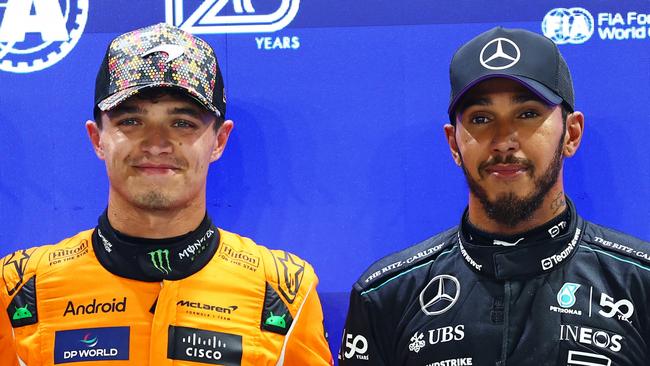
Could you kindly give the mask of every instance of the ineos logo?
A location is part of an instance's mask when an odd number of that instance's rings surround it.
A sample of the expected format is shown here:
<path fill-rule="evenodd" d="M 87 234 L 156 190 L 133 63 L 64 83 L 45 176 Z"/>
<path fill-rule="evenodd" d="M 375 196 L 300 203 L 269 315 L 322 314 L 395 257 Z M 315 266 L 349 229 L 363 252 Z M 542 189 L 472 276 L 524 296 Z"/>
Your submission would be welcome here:
<path fill-rule="evenodd" d="M 447 311 L 455 304 L 459 297 L 460 293 L 460 284 L 456 277 L 444 274 L 435 277 L 431 280 L 420 294 L 419 299 L 422 311 L 427 315 L 438 315 Z"/>
<path fill-rule="evenodd" d="M 497 38 L 487 43 L 480 52 L 480 61 L 481 65 L 490 70 L 501 70 L 509 68 L 515 65 L 520 60 L 520 51 L 517 45 L 512 41 L 506 38 Z"/>

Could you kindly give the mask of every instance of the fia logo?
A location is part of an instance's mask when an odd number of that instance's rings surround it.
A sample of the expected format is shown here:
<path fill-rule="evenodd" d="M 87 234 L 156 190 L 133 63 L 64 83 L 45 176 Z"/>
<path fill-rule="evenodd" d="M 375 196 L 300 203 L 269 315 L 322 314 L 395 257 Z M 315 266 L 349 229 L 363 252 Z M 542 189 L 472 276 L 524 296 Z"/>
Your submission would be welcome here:
<path fill-rule="evenodd" d="M 81 37 L 88 18 L 88 0 L 9 0 L 0 3 L 0 70 L 17 73 L 28 73 L 45 69 L 62 60 L 75 46 Z"/>
<path fill-rule="evenodd" d="M 185 0 L 165 0 L 166 23 L 176 26 L 188 32 L 197 34 L 236 33 L 251 33 L 272 32 L 285 28 L 295 17 L 299 8 L 300 0 L 253 1 L 254 0 L 203 0 L 187 18 L 185 13 L 192 5 L 196 6 L 197 1 Z"/>
<path fill-rule="evenodd" d="M 585 42 L 594 34 L 594 19 L 590 12 L 583 8 L 576 7 L 572 8 L 559 8 L 553 9 L 546 14 L 542 22 L 541 28 L 544 35 L 558 44 L 580 44 Z"/>

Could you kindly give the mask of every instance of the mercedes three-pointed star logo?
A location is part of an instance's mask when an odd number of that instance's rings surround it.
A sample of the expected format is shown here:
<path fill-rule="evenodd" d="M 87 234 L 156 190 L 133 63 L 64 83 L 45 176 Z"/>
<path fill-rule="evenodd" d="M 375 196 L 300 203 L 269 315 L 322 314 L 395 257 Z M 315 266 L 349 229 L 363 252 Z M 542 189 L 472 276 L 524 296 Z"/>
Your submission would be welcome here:
<path fill-rule="evenodd" d="M 515 65 L 520 60 L 520 51 L 518 46 L 512 41 L 506 38 L 501 37 L 492 40 L 485 45 L 481 51 L 480 56 L 480 61 L 481 65 L 490 70 L 501 70 L 509 68 Z"/>
<path fill-rule="evenodd" d="M 439 315 L 449 310 L 458 300 L 460 293 L 460 284 L 457 278 L 451 275 L 443 274 L 433 278 L 422 291 L 419 296 L 419 299 L 422 311 L 427 315 Z"/>

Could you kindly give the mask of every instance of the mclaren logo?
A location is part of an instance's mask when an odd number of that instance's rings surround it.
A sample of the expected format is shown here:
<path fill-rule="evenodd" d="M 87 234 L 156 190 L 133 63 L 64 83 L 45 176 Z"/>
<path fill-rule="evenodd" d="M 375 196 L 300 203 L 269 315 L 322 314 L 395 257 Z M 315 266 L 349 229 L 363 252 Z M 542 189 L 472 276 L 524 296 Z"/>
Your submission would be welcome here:
<path fill-rule="evenodd" d="M 497 38 L 492 40 L 485 45 L 481 51 L 480 56 L 480 63 L 486 68 L 492 70 L 500 70 L 507 69 L 515 65 L 520 60 L 520 51 L 518 46 L 512 41 L 506 38 Z"/>
<path fill-rule="evenodd" d="M 460 293 L 460 284 L 456 277 L 444 274 L 435 277 L 431 280 L 420 294 L 419 299 L 422 311 L 427 315 L 436 316 L 434 315 L 439 315 L 449 310 L 458 300 Z"/>
<path fill-rule="evenodd" d="M 198 302 L 183 300 L 177 301 L 177 306 L 187 307 L 196 309 L 203 310 L 211 311 L 219 313 L 230 314 L 239 307 L 233 305 L 228 307 L 222 307 Z"/>
<path fill-rule="evenodd" d="M 282 29 L 292 22 L 299 9 L 300 0 L 281 0 L 277 1 L 247 0 L 205 0 L 193 11 L 187 8 L 189 0 L 165 0 L 166 12 L 166 22 L 194 34 L 237 33 L 251 33 L 272 32 Z"/>
<path fill-rule="evenodd" d="M 163 44 L 156 47 L 152 48 L 141 55 L 143 58 L 147 56 L 157 52 L 161 52 L 167 55 L 165 63 L 168 63 L 179 57 L 183 54 L 185 50 L 183 46 L 172 44 Z"/>

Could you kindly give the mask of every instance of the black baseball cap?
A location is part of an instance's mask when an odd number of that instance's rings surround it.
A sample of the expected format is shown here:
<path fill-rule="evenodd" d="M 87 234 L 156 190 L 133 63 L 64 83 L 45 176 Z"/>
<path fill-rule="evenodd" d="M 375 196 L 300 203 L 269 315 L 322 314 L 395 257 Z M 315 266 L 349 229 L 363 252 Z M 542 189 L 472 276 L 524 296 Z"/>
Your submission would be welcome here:
<path fill-rule="evenodd" d="M 95 91 L 95 107 L 103 111 L 107 111 L 117 106 L 130 97 L 147 88 L 173 88 L 182 91 L 219 117 L 225 118 L 226 106 L 224 83 L 214 51 L 207 42 L 183 30 L 165 23 L 160 23 L 123 34 L 114 39 L 109 45 L 97 76 Z"/>
<path fill-rule="evenodd" d="M 454 123 L 454 114 L 459 102 L 468 90 L 482 81 L 492 78 L 507 78 L 517 81 L 526 87 L 550 105 L 564 104 L 570 111 L 574 111 L 574 93 L 572 81 L 569 69 L 556 44 L 549 39 L 536 33 L 521 29 L 511 29 L 496 27 L 477 36 L 459 48 L 453 56 L 450 66 L 451 95 L 448 111 L 450 121 Z"/>

